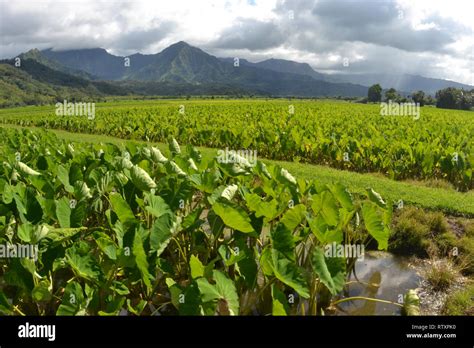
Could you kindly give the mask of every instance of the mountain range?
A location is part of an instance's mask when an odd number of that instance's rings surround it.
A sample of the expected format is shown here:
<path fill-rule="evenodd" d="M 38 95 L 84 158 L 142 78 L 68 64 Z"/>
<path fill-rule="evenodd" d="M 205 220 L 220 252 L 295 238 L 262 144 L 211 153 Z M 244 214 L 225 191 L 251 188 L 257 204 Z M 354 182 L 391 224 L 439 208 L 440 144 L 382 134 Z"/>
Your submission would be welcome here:
<path fill-rule="evenodd" d="M 379 83 L 383 89 L 394 88 L 404 94 L 409 94 L 412 92 L 421 90 L 428 94 L 434 96 L 436 91 L 449 87 L 461 88 L 468 90 L 474 88 L 474 86 L 472 86 L 448 80 L 424 77 L 419 75 L 401 74 L 326 74 L 315 71 L 309 64 L 280 59 L 271 58 L 257 63 L 252 63 L 246 60 L 240 60 L 240 64 L 262 68 L 276 71 L 310 76 L 315 79 L 335 83 L 350 83 L 370 87 L 371 85 Z M 229 62 L 233 61 L 233 58 L 221 58 L 221 60 Z"/>
<path fill-rule="evenodd" d="M 406 94 L 416 90 L 422 90 L 429 94 L 434 94 L 437 90 L 448 87 L 470 89 L 474 87 L 456 82 L 413 75 L 355 74 L 325 74 L 315 71 L 309 64 L 280 59 L 270 59 L 254 63 L 241 58 L 236 67 L 234 58 L 218 58 L 184 42 L 180 41 L 155 54 L 146 55 L 138 53 L 125 57 L 112 55 L 102 48 L 68 50 L 60 51 L 49 49 L 41 51 L 33 49 L 18 56 L 22 61 L 20 69 L 38 84 L 45 84 L 49 87 L 74 89 L 70 93 L 79 92 L 94 95 L 125 94 L 172 95 L 195 94 L 250 94 L 272 96 L 321 97 L 328 96 L 362 97 L 367 95 L 368 86 L 378 82 L 386 89 L 392 87 Z M 0 84 L 9 89 L 20 88 L 18 82 L 27 76 L 16 76 L 16 86 L 8 86 L 9 80 L 0 75 Z M 11 77 L 15 74 L 15 70 L 3 67 L 0 71 Z M 0 62 L 14 67 L 14 58 Z"/>
<path fill-rule="evenodd" d="M 92 75 L 95 79 L 120 81 L 120 85 L 127 86 L 133 85 L 129 81 L 149 82 L 175 84 L 187 84 L 195 86 L 203 85 L 227 85 L 248 91 L 248 93 L 281 96 L 293 95 L 298 96 L 335 96 L 339 95 L 356 97 L 365 95 L 367 91 L 366 87 L 349 83 L 316 80 L 312 76 L 288 71 L 273 69 L 255 64 L 246 63 L 245 59 L 237 68 L 232 62 L 225 59 L 220 59 L 182 41 L 168 47 L 161 52 L 153 55 L 136 54 L 126 57 L 113 56 L 103 49 L 89 49 L 62 51 L 45 50 L 41 51 L 41 55 L 50 60 L 70 69 L 82 71 Z"/>

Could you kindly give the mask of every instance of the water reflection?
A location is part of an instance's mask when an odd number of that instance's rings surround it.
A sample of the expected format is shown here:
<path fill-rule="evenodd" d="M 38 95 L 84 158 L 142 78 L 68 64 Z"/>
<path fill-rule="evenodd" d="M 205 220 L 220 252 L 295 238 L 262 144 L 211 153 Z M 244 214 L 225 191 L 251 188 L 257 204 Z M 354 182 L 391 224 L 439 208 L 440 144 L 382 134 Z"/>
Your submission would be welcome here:
<path fill-rule="evenodd" d="M 351 275 L 350 282 L 342 297 L 362 296 L 381 299 L 398 302 L 399 296 L 404 294 L 410 289 L 417 288 L 421 279 L 412 268 L 408 267 L 408 262 L 406 258 L 395 256 L 389 253 L 383 253 L 379 252 L 373 253 L 368 252 L 365 256 L 364 260 L 356 262 L 355 273 Z M 340 303 L 338 307 L 337 315 L 400 315 L 400 307 L 389 304 L 379 303 L 371 301 L 357 300 Z"/>

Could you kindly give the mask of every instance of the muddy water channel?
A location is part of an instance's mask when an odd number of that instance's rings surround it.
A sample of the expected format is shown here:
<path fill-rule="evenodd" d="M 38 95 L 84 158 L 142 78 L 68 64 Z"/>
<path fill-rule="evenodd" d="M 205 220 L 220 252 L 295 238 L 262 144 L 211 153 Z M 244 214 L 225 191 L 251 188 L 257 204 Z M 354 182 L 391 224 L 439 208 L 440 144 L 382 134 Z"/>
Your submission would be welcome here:
<path fill-rule="evenodd" d="M 357 261 L 355 267 L 355 274 L 351 275 L 349 284 L 343 294 L 344 297 L 349 297 L 360 296 L 398 302 L 399 298 L 410 289 L 414 289 L 418 287 L 422 279 L 416 272 L 415 268 L 410 266 L 407 258 L 393 255 L 385 252 L 367 252 L 363 260 Z M 391 304 L 362 300 L 356 300 L 339 303 L 338 309 L 335 315 L 401 315 L 401 307 Z"/>

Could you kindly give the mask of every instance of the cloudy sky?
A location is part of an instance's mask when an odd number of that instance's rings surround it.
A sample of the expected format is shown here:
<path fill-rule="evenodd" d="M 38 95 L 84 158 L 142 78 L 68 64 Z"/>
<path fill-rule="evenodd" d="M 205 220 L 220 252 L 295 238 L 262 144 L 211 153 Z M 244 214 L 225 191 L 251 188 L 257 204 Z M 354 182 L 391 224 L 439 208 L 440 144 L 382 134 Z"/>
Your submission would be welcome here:
<path fill-rule="evenodd" d="M 357 73 L 380 72 L 402 72 L 449 79 L 474 85 L 474 19 L 474 1 L 470 0 L 230 0 L 161 0 L 139 1 L 85 0 L 81 1 L 13 0 L 0 0 L 0 58 L 9 58 L 32 48 L 50 48 L 59 49 L 103 47 L 113 54 L 128 55 L 136 52 L 157 53 L 172 43 L 183 40 L 212 54 L 223 57 L 238 57 L 256 61 L 273 57 L 306 62 L 319 71 L 329 73 L 336 72 Z"/>

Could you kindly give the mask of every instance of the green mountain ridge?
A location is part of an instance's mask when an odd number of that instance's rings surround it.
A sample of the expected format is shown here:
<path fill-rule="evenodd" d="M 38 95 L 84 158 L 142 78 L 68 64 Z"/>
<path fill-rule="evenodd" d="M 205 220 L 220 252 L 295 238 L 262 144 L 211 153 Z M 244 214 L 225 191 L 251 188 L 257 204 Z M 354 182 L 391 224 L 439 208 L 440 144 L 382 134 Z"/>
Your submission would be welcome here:
<path fill-rule="evenodd" d="M 286 71 L 277 71 L 266 69 L 254 64 L 243 64 L 237 67 L 230 62 L 220 59 L 184 42 L 180 41 L 168 47 L 159 53 L 152 55 L 135 54 L 128 57 L 120 57 L 112 55 L 103 49 L 94 49 L 61 51 L 47 50 L 40 52 L 48 58 L 72 69 L 82 70 L 100 79 L 126 81 L 134 81 L 124 84 L 144 86 L 140 82 L 149 82 L 173 84 L 211 85 L 215 84 L 232 86 L 237 90 L 244 90 L 251 94 L 261 94 L 279 96 L 303 96 L 307 97 L 320 96 L 364 96 L 367 92 L 367 87 L 344 83 L 333 83 L 314 79 L 313 77 Z M 129 58 L 130 66 L 124 66 L 125 58 Z"/>
<path fill-rule="evenodd" d="M 1 105 L 21 105 L 33 103 L 34 97 L 26 97 L 24 92 L 32 88 L 37 91 L 41 83 L 45 85 L 42 89 L 47 92 L 36 91 L 34 95 L 38 96 L 38 103 L 42 104 L 47 100 L 55 100 L 58 88 L 71 88 L 66 94 L 101 98 L 107 95 L 155 95 L 172 96 L 195 95 L 258 95 L 280 97 L 294 96 L 299 97 L 361 97 L 367 95 L 368 83 L 381 83 L 384 88 L 393 87 L 407 95 L 413 90 L 424 90 L 428 93 L 449 86 L 460 87 L 469 86 L 446 80 L 432 79 L 412 75 L 350 74 L 329 75 L 315 71 L 309 64 L 274 58 L 255 63 L 241 58 L 238 66 L 234 66 L 234 58 L 218 58 L 181 40 L 156 54 L 145 54 L 137 53 L 126 57 L 116 56 L 101 48 L 79 49 L 60 51 L 49 49 L 43 50 L 33 49 L 18 56 L 22 61 L 21 70 L 27 73 L 32 79 L 19 75 L 9 82 L 5 75 L 1 76 L 4 90 L 15 91 L 16 102 L 5 102 Z M 0 62 L 13 65 L 13 60 L 5 60 Z M 13 71 L 8 71 L 9 76 L 14 76 Z M 2 68 L 2 74 L 6 74 L 6 68 Z"/>
<path fill-rule="evenodd" d="M 19 57 L 23 60 L 29 59 L 34 60 L 54 70 L 81 78 L 86 79 L 93 79 L 94 76 L 84 71 L 69 68 L 61 64 L 54 60 L 47 58 L 40 50 L 36 49 L 32 49 L 27 52 L 20 54 Z"/>
<path fill-rule="evenodd" d="M 98 101 L 107 95 L 124 95 L 130 93 L 125 88 L 100 81 L 93 81 L 85 79 L 56 70 L 40 63 L 36 59 L 25 58 L 24 55 L 20 66 L 16 68 L 14 60 L 6 60 L 0 61 L 0 107 L 7 107 L 29 105 L 37 105 L 50 104 L 67 100 L 73 101 L 77 100 L 84 101 Z"/>

